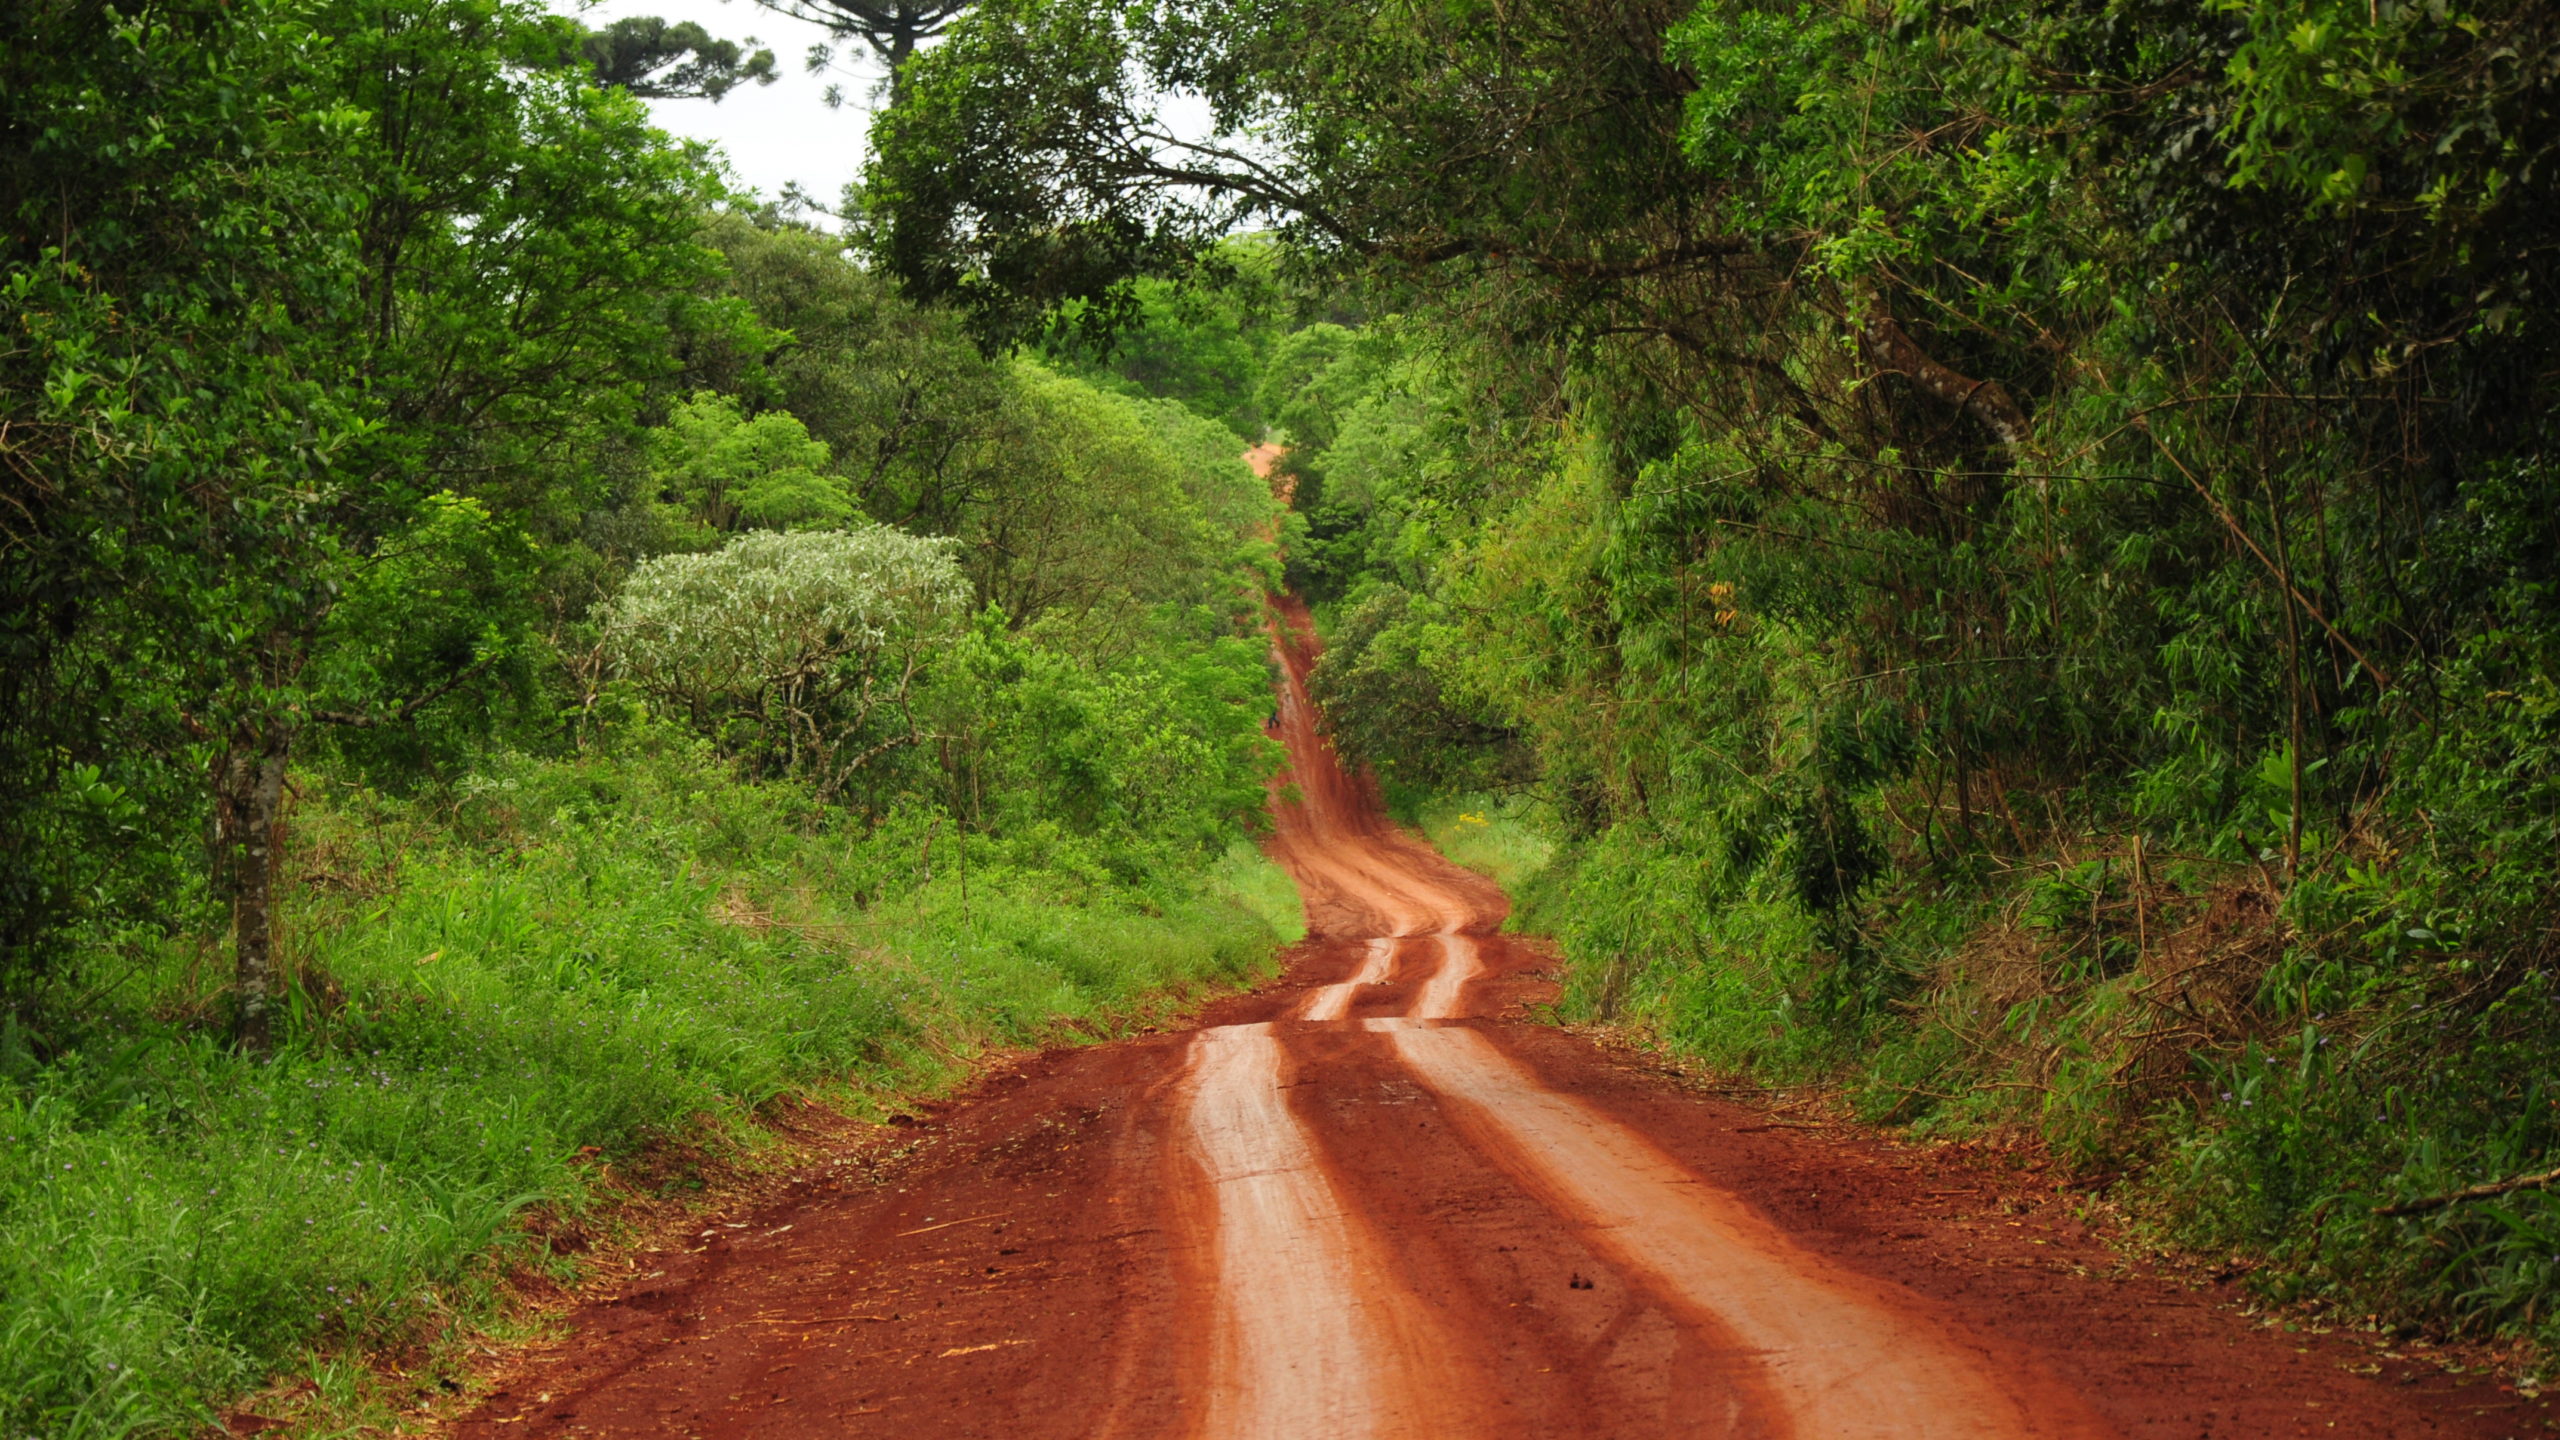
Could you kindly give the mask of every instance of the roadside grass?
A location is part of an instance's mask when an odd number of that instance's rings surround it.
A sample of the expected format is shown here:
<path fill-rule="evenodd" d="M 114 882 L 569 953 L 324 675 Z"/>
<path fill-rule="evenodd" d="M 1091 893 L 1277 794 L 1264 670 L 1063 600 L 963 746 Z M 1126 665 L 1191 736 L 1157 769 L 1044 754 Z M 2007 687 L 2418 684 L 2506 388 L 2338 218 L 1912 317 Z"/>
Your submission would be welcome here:
<path fill-rule="evenodd" d="M 1298 889 L 1288 873 L 1251 844 L 1240 840 L 1232 844 L 1210 874 L 1215 890 L 1231 895 L 1266 925 L 1282 946 L 1295 945 L 1306 937 L 1304 905 Z"/>
<path fill-rule="evenodd" d="M 788 786 L 739 787 L 696 750 L 676 744 L 607 759 L 502 762 L 444 814 L 317 786 L 299 809 L 289 934 L 301 976 L 282 1043 L 263 1063 L 234 1054 L 213 1032 L 206 945 L 165 943 L 70 1048 L 39 1063 L 13 1036 L 0 1097 L 0 1438 L 186 1434 L 276 1369 L 298 1367 L 354 1392 L 351 1353 L 493 1318 L 509 1267 L 550 1262 L 530 1217 L 574 1222 L 597 1203 L 597 1168 L 671 1139 L 715 1155 L 754 1147 L 759 1110 L 786 1095 L 815 1092 L 855 1109 L 950 1082 L 976 1049 L 1113 1031 L 1267 968 L 1295 893 L 1279 869 L 1244 844 L 1208 865 L 1100 853 L 1081 836 L 970 837 L 965 863 L 946 820 L 922 812 L 832 829 Z M 1189 874 L 1153 888 L 1113 876 Z"/>
<path fill-rule="evenodd" d="M 1492 879 L 1518 902 L 1554 859 L 1559 848 L 1550 835 L 1551 822 L 1535 802 L 1524 797 L 1463 795 L 1418 797 L 1396 807 L 1452 862 Z"/>
<path fill-rule="evenodd" d="M 1924 1138 L 2024 1135 L 2115 1202 L 2138 1241 L 2216 1260 L 2247 1255 L 2256 1293 L 2349 1323 L 2407 1325 L 2453 1337 L 2503 1337 L 2500 1364 L 2547 1375 L 2559 1361 L 2560 1194 L 2539 1180 L 2490 1196 L 2393 1214 L 2386 1206 L 2456 1193 L 2483 1177 L 2540 1176 L 2560 1135 L 2560 1050 L 2536 1018 L 2560 1007 L 2560 983 L 2534 970 L 2475 1016 L 2354 955 L 2357 926 L 2297 927 L 2321 897 L 2307 884 L 2289 908 L 2270 900 L 2247 865 L 2152 856 L 2138 893 L 2097 845 L 1980 882 L 1879 895 L 1850 945 L 1785 893 L 1780 874 L 1733 872 L 1722 846 L 1627 825 L 1543 851 L 1504 832 L 1541 819 L 1518 811 L 1498 820 L 1475 799 L 1411 797 L 1403 808 L 1451 857 L 1502 880 L 1514 896 L 1513 927 L 1554 936 L 1566 959 L 1560 1018 L 1614 1024 L 1728 1074 L 1829 1088 L 1862 1120 Z M 2367 984 L 2362 995 L 2341 995 L 2340 971 Z"/>

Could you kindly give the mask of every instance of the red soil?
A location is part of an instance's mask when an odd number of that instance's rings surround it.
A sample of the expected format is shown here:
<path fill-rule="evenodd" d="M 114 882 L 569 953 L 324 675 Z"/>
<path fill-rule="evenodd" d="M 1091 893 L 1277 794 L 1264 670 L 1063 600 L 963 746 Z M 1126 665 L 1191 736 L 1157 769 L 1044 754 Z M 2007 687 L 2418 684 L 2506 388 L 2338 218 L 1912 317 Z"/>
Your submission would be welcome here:
<path fill-rule="evenodd" d="M 2057 1207 L 2017 1207 L 1975 1171 L 1935 1169 L 1924 1151 L 1779 1125 L 1521 1014 L 1554 993 L 1540 951 L 1497 933 L 1503 897 L 1392 826 L 1318 736 L 1301 685 L 1313 648 L 1302 610 L 1283 607 L 1281 729 L 1303 798 L 1275 797 L 1275 854 L 1301 881 L 1312 933 L 1274 985 L 1207 1006 L 1195 1030 L 1041 1054 L 1004 1069 L 914 1126 L 915 1146 L 882 1177 L 818 1166 L 781 1203 L 716 1229 L 626 1293 L 575 1312 L 568 1339 L 534 1356 L 455 1433 L 508 1440 L 547 1435 L 1155 1437 L 1552 1436 L 1902 1437 L 2511 1436 L 2560 1430 L 2542 1402 L 2406 1364 L 2368 1377 L 2374 1354 L 2345 1340 L 2261 1330 L 2204 1294 L 2128 1269 Z"/>

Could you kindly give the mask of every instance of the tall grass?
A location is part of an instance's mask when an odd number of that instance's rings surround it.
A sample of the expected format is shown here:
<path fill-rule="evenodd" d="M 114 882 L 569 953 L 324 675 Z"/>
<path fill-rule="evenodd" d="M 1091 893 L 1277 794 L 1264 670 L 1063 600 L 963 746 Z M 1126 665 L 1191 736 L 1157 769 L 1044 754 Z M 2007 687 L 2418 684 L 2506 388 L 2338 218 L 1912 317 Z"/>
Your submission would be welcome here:
<path fill-rule="evenodd" d="M 902 812 L 877 825 L 827 824 L 789 786 L 739 787 L 689 746 L 668 742 L 608 759 L 502 763 L 439 813 L 346 793 L 302 806 L 291 936 L 303 973 L 286 1041 L 262 1063 L 232 1052 L 201 1022 L 217 1008 L 191 977 L 198 944 L 172 941 L 68 1051 L 39 1062 L 11 1035 L 0 1047 L 0 1437 L 179 1434 L 204 1422 L 221 1401 L 312 1350 L 389 1339 L 489 1305 L 502 1266 L 530 1255 L 529 1206 L 577 1215 L 596 1200 L 595 1168 L 669 1135 L 746 1144 L 757 1108 L 789 1092 L 825 1087 L 846 1098 L 942 1082 L 966 1050 L 1112 1026 L 1268 964 L 1296 899 L 1285 877 L 1246 845 L 1209 864 L 1135 866 L 1067 833 L 960 840 L 940 815 Z M 1151 889 L 1112 876 L 1189 873 Z"/>
<path fill-rule="evenodd" d="M 1734 876 L 1727 837 L 1629 823 L 1567 841 L 1515 883 L 1516 925 L 1555 935 L 1566 958 L 1562 1016 L 1632 1026 L 1666 1047 L 1763 1081 L 1832 1085 L 1862 1118 L 1924 1135 L 2031 1135 L 2091 1183 L 2108 1185 L 2150 1236 L 2210 1254 L 2248 1253 L 2270 1261 L 2251 1281 L 2265 1296 L 2452 1332 L 2530 1339 L 2547 1374 L 2560 1352 L 2560 1196 L 2536 1183 L 2458 1204 L 2393 1213 L 2391 1205 L 2458 1192 L 2482 1179 L 2542 1174 L 2560 1136 L 2560 1049 L 2546 1017 L 2560 1010 L 2560 981 L 2526 969 L 2491 1003 L 2428 995 L 2355 948 L 2394 941 L 2443 953 L 2444 932 L 2399 920 L 2373 935 L 2362 916 L 2322 917 L 2316 877 L 2277 902 L 2249 865 L 2151 852 L 2139 881 L 2092 836 L 2078 850 L 1963 884 L 1901 887 L 1874 898 L 1854 934 L 1827 933 L 1767 870 Z M 1409 808 L 1448 852 L 1534 853 L 1472 800 L 1420 801 Z M 2496 957 L 2443 954 L 2448 972 Z"/>
<path fill-rule="evenodd" d="M 1493 879 L 1518 901 L 1556 857 L 1558 846 L 1551 834 L 1554 822 L 1537 803 L 1527 798 L 1489 795 L 1401 797 L 1397 806 L 1450 861 Z"/>

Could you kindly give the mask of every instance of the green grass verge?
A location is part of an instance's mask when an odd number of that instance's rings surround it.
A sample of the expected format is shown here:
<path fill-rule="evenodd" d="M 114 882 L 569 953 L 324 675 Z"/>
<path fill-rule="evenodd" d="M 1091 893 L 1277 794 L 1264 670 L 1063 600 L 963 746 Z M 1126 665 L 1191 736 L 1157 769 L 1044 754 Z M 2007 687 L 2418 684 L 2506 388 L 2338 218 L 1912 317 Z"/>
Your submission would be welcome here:
<path fill-rule="evenodd" d="M 1554 860 L 1559 849 L 1550 832 L 1552 822 L 1535 803 L 1524 798 L 1478 795 L 1416 797 L 1395 807 L 1451 861 L 1492 879 L 1519 903 Z"/>
<path fill-rule="evenodd" d="M 1254 845 L 1238 840 L 1210 873 L 1215 892 L 1231 896 L 1266 925 L 1281 945 L 1295 945 L 1306 937 L 1304 903 L 1293 879 Z"/>
<path fill-rule="evenodd" d="M 1723 835 L 1623 826 L 1547 849 L 1512 832 L 1542 818 L 1523 810 L 1498 819 L 1474 801 L 1409 797 L 1402 807 L 1444 850 L 1513 890 L 1515 927 L 1555 936 L 1566 960 L 1560 1017 L 1627 1025 L 1663 1047 L 1766 1082 L 1828 1084 L 1864 1119 L 1921 1136 L 2028 1135 L 2120 1200 L 2147 1241 L 2268 1260 L 2250 1282 L 2266 1298 L 2458 1334 L 2527 1340 L 2513 1362 L 2547 1374 L 2560 1354 L 2560 1195 L 2529 1186 L 2485 1200 L 2393 1217 L 2376 1208 L 2392 1200 L 2451 1193 L 2482 1178 L 2540 1173 L 2560 1131 L 2553 1043 L 2540 1016 L 2560 1009 L 2560 980 L 2528 972 L 2479 1014 L 2387 989 L 2352 1013 L 2334 1009 L 2338 967 L 2308 938 L 2232 901 L 2234 866 L 2154 859 L 2145 930 L 2117 903 L 2111 932 L 2088 921 L 2109 877 L 2095 861 L 2055 862 L 1872 898 L 1851 945 L 1806 912 L 1771 867 L 1737 876 Z M 2162 1025 L 2164 974 L 2201 975 L 2202 1002 L 2237 1038 Z"/>
<path fill-rule="evenodd" d="M 303 866 L 289 928 L 306 976 L 284 1044 L 262 1063 L 235 1054 L 208 1032 L 207 946 L 177 942 L 155 952 L 66 1051 L 41 1059 L 12 1042 L 0 1091 L 0 1437 L 183 1434 L 268 1374 L 490 1314 L 502 1268 L 537 1255 L 522 1219 L 533 1206 L 575 1215 L 596 1202 L 592 1164 L 679 1135 L 722 1149 L 754 1144 L 756 1110 L 780 1095 L 817 1089 L 849 1102 L 944 1084 L 970 1049 L 1110 1031 L 1261 971 L 1294 928 L 1295 891 L 1278 869 L 1242 843 L 1210 865 L 1148 866 L 1066 834 L 971 840 L 965 867 L 945 821 L 898 815 L 875 829 L 818 827 L 788 788 L 740 788 L 679 747 L 615 760 L 513 764 L 438 817 L 364 799 L 306 804 L 296 820 Z"/>

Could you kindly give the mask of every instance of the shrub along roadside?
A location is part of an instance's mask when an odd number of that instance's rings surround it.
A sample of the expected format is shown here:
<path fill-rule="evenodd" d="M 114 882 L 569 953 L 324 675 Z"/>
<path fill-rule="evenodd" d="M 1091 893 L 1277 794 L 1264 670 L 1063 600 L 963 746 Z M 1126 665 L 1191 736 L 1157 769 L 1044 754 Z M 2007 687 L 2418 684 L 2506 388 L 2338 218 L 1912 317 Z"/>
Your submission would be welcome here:
<path fill-rule="evenodd" d="M 1766 1082 L 1830 1086 L 1863 1119 L 1921 1138 L 2001 1132 L 2030 1136 L 2114 1201 L 2142 1238 L 2206 1254 L 2262 1257 L 2251 1284 L 2269 1300 L 2306 1304 L 2342 1320 L 2522 1341 L 2511 1362 L 2547 1372 L 2560 1328 L 2547 1299 L 2559 1282 L 2560 1202 L 2538 1184 L 2437 1205 L 2484 1175 L 2538 1177 L 2560 1121 L 2550 1079 L 2560 1058 L 2540 1037 L 2555 994 L 2540 976 L 2527 976 L 2480 1013 L 2387 986 L 2338 1009 L 2337 951 L 2378 937 L 2322 915 L 2336 888 L 2307 882 L 2272 901 L 2255 867 L 2145 849 L 2140 875 L 2097 840 L 1963 889 L 1908 886 L 1880 896 L 1859 935 L 1866 963 L 1899 979 L 1889 1006 L 1843 1013 L 1841 959 L 1776 875 L 1719 885 L 1716 859 L 1680 836 L 1626 825 L 1576 838 L 1533 801 L 1409 796 L 1403 807 L 1452 857 L 1502 879 L 1516 903 L 1510 927 L 1554 936 L 1566 960 L 1560 1018 L 1620 1025 L 1669 1050 Z M 2404 946 L 2451 941 L 2404 922 L 2393 932 Z"/>
<path fill-rule="evenodd" d="M 610 756 L 495 762 L 440 813 L 305 779 L 287 943 L 302 978 L 276 1055 L 261 1064 L 217 1042 L 198 1024 L 220 963 L 182 948 L 151 949 L 80 1044 L 40 1065 L 12 1035 L 0 1098 L 0 1435 L 174 1434 L 306 1351 L 393 1340 L 446 1320 L 491 1314 L 497 1275 L 535 1247 L 521 1220 L 536 1205 L 575 1219 L 598 1200 L 581 1152 L 614 1160 L 662 1138 L 693 1136 L 718 1153 L 754 1143 L 758 1107 L 813 1090 L 849 1104 L 947 1083 L 971 1049 L 1102 1032 L 1258 972 L 1292 931 L 1295 894 L 1275 867 L 1240 843 L 1216 866 L 1106 864 L 1092 839 L 1063 830 L 959 838 L 939 811 L 896 811 L 872 825 L 830 819 L 794 784 L 743 786 L 693 742 L 646 728 Z M 1198 881 L 1130 882 L 1132 871 Z"/>

